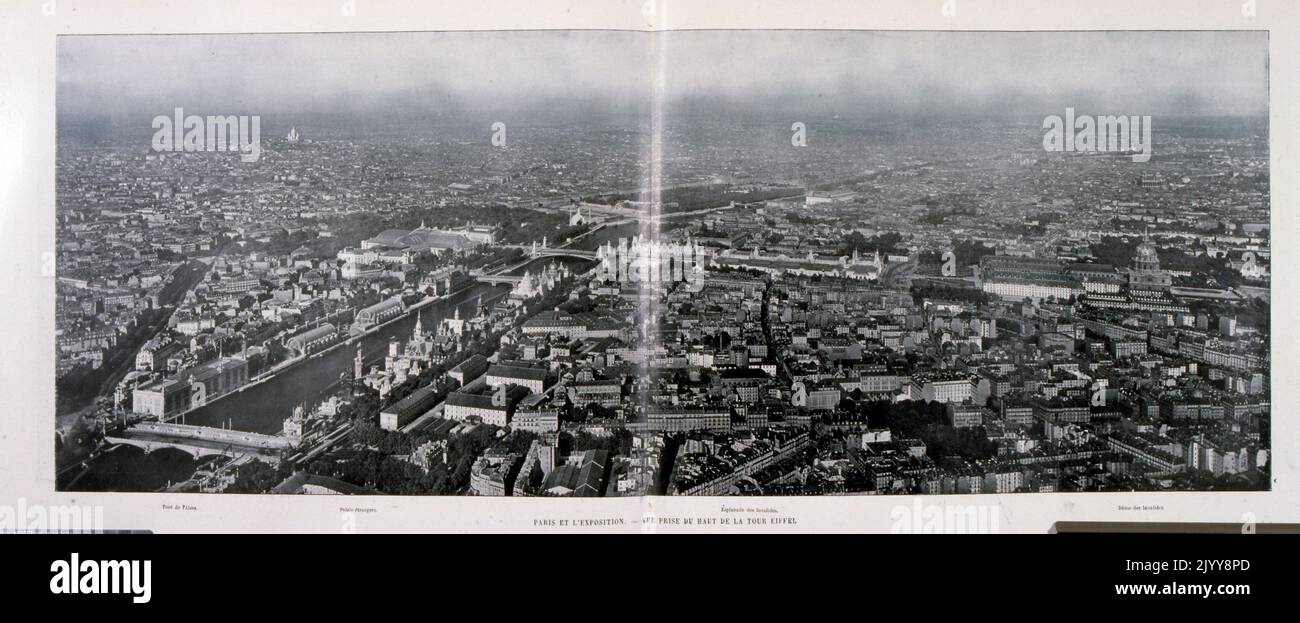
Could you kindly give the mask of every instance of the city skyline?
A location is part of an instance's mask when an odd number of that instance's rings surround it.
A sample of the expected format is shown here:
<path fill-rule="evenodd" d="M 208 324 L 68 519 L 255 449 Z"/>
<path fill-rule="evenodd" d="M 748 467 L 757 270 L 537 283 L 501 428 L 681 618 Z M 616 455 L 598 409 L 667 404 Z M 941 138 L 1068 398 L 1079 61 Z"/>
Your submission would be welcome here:
<path fill-rule="evenodd" d="M 61 39 L 57 188 L 57 486 L 62 490 L 531 496 L 939 494 L 1258 490 L 1271 488 L 1271 215 L 1265 32 L 672 32 L 547 31 L 495 33 L 118 36 Z M 256 159 L 220 152 L 206 131 L 190 144 L 167 115 L 182 112 L 259 121 Z M 149 119 L 171 126 L 158 141 Z"/>

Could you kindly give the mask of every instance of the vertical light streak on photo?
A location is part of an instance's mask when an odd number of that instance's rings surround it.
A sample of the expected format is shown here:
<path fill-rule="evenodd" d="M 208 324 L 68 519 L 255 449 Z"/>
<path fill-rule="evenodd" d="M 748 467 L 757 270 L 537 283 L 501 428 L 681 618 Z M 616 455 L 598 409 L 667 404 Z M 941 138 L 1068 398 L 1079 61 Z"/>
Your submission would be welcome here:
<path fill-rule="evenodd" d="M 642 245 L 637 257 L 641 278 L 638 282 L 640 310 L 640 332 L 642 354 L 642 379 L 648 389 L 653 387 L 657 377 L 657 366 L 650 365 L 658 345 L 659 299 L 659 283 L 651 277 L 659 260 L 652 252 L 659 240 L 659 218 L 661 210 L 663 175 L 663 125 L 666 75 L 666 37 L 653 32 L 649 38 L 650 57 L 656 59 L 651 68 L 650 112 L 641 185 L 645 208 L 640 216 L 639 235 Z M 649 406 L 650 391 L 641 391 L 639 408 L 644 414 Z"/>

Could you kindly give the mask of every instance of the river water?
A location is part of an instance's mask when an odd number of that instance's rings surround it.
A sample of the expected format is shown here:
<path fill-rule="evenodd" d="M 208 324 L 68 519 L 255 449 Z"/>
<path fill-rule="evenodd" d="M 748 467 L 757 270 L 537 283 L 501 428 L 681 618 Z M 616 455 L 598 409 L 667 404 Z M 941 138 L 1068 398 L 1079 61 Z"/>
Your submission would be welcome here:
<path fill-rule="evenodd" d="M 186 424 L 226 428 L 269 434 L 273 434 L 281 430 L 283 420 L 290 416 L 295 405 L 304 404 L 310 409 L 334 391 L 342 373 L 352 370 L 357 344 L 361 345 L 366 367 L 385 356 L 390 339 L 396 338 L 404 342 L 412 336 L 417 314 L 412 312 L 349 345 L 342 345 L 320 356 L 308 359 L 264 382 L 223 397 L 185 415 L 181 421 Z M 419 309 L 426 331 L 434 331 L 443 318 L 451 317 L 457 309 L 464 318 L 474 317 L 480 295 L 485 304 L 489 304 L 508 291 L 505 287 L 477 284 L 452 296 Z"/>
<path fill-rule="evenodd" d="M 310 408 L 333 392 L 343 372 L 352 370 L 357 344 L 361 345 L 366 368 L 386 356 L 389 341 L 394 337 L 404 342 L 411 337 L 416 319 L 416 313 L 409 313 L 376 332 L 299 364 L 264 382 L 223 397 L 185 415 L 182 421 L 187 424 L 227 428 L 269 434 L 277 433 L 296 405 L 303 404 Z M 61 484 L 60 489 L 111 491 L 151 491 L 189 477 L 200 463 L 181 451 L 162 450 L 147 454 L 134 447 L 122 446 L 96 457 L 70 488 Z M 443 318 L 451 317 L 457 309 L 464 318 L 474 317 L 479 300 L 488 305 L 510 292 L 509 287 L 477 284 L 446 299 L 424 306 L 419 310 L 426 331 L 434 331 Z M 594 250 L 606 242 L 636 236 L 640 227 L 633 223 L 603 228 L 573 245 L 575 249 Z M 520 275 L 526 270 L 534 273 L 553 262 L 561 262 L 577 272 L 589 268 L 592 262 L 571 258 L 541 258 L 512 272 Z"/>
<path fill-rule="evenodd" d="M 186 424 L 227 428 L 267 434 L 277 433 L 298 403 L 310 408 L 335 391 L 342 373 L 353 369 L 356 347 L 360 344 L 367 369 L 386 355 L 389 341 L 394 337 L 404 342 L 413 334 L 417 313 L 412 312 L 351 344 L 342 346 L 298 364 L 266 381 L 226 396 L 186 414 L 181 421 Z M 96 457 L 71 486 L 61 484 L 59 489 L 110 491 L 151 491 L 189 477 L 200 463 L 181 451 L 161 450 L 147 455 L 135 447 L 122 446 Z M 426 331 L 434 331 L 442 320 L 451 316 L 458 310 L 463 318 L 474 317 L 480 302 L 489 305 L 510 292 L 507 286 L 476 284 L 447 298 L 418 309 Z M 591 262 L 572 258 L 541 258 L 513 272 L 520 274 L 527 270 L 535 273 L 550 263 L 559 262 L 574 270 L 585 270 Z M 593 240 L 582 240 L 593 249 L 607 238 L 602 236 Z"/>
<path fill-rule="evenodd" d="M 361 345 L 366 368 L 385 357 L 390 340 L 395 338 L 404 343 L 411 338 L 416 321 L 417 312 L 412 312 L 351 344 L 340 346 L 320 356 L 298 364 L 265 382 L 221 398 L 184 416 L 182 423 L 271 434 L 281 431 L 283 420 L 291 415 L 294 405 L 303 404 L 310 409 L 333 392 L 342 373 L 353 370 L 357 343 Z M 462 318 L 470 318 L 476 315 L 479 302 L 490 305 L 509 292 L 509 287 L 477 284 L 448 298 L 418 309 L 425 331 L 434 331 L 444 318 L 450 318 L 458 309 Z M 592 263 L 573 258 L 541 258 L 511 272 L 519 275 L 528 270 L 535 273 L 552 263 L 563 263 L 573 270 L 584 269 Z"/>
<path fill-rule="evenodd" d="M 283 420 L 291 414 L 294 406 L 304 402 L 309 409 L 332 392 L 341 374 L 352 369 L 356 348 L 355 344 L 339 347 L 323 355 L 303 362 L 265 382 L 221 398 L 184 416 L 183 423 L 272 434 L 281 430 Z M 419 309 L 426 331 L 434 331 L 443 318 L 451 317 L 458 308 L 463 318 L 473 317 L 481 295 L 483 303 L 490 304 L 510 291 L 506 287 L 478 284 L 445 299 Z M 390 339 L 396 338 L 404 342 L 411 337 L 417 314 L 412 313 L 359 340 L 367 367 L 385 356 Z M 635 223 L 613 227 L 607 227 L 573 245 L 577 249 L 594 250 L 605 242 L 635 235 L 639 227 Z M 536 273 L 550 263 L 561 263 L 576 271 L 591 267 L 590 262 L 572 258 L 541 258 L 511 272 L 518 275 L 528 271 Z"/>
<path fill-rule="evenodd" d="M 87 469 L 69 482 L 61 478 L 57 484 L 59 490 L 70 491 L 154 491 L 190 478 L 198 467 L 208 460 L 196 461 L 187 452 L 171 449 L 161 449 L 147 454 L 142 450 L 133 446 L 122 445 L 111 448 L 106 452 L 94 458 Z"/>

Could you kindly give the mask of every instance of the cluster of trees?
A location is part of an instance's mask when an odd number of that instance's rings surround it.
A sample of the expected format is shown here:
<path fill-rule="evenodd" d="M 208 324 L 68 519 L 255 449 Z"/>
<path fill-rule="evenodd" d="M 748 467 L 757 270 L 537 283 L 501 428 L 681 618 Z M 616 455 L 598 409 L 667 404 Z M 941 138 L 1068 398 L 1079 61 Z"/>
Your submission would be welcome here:
<path fill-rule="evenodd" d="M 915 303 L 919 305 L 924 299 L 934 299 L 958 301 L 985 304 L 992 300 L 992 296 L 987 293 L 977 289 L 952 286 L 925 280 L 918 280 L 913 283 L 910 292 Z"/>
<path fill-rule="evenodd" d="M 182 299 L 187 292 L 200 282 L 208 267 L 199 261 L 189 261 L 175 268 L 171 275 L 171 280 L 162 287 L 159 292 L 159 301 L 161 305 L 166 306 L 173 305 Z"/>
<path fill-rule="evenodd" d="M 383 429 L 373 422 L 367 421 L 359 421 L 354 424 L 349 434 L 349 439 L 354 443 L 377 451 L 383 454 L 396 455 L 404 455 L 409 454 L 420 445 L 429 440 L 426 436 L 415 434 L 407 434 Z"/>
<path fill-rule="evenodd" d="M 287 232 L 272 236 L 266 243 L 253 243 L 244 250 L 259 250 L 274 255 L 287 255 L 299 247 L 305 246 L 310 249 L 315 256 L 334 254 L 336 241 L 329 238 L 319 238 L 314 231 L 307 229 L 302 229 L 291 233 Z"/>
<path fill-rule="evenodd" d="M 1093 255 L 1101 262 L 1119 268 L 1131 266 L 1134 257 L 1136 252 L 1136 248 L 1139 243 L 1136 239 L 1131 242 L 1121 238 L 1108 236 L 1103 238 L 1100 242 L 1091 244 L 1090 249 Z"/>
<path fill-rule="evenodd" d="M 978 241 L 966 240 L 958 240 L 953 242 L 951 249 L 956 258 L 956 264 L 959 268 L 978 264 L 985 255 L 994 255 L 997 250 Z M 923 264 L 936 265 L 942 264 L 944 250 L 931 250 L 920 252 L 917 259 Z M 969 272 L 963 272 L 959 270 L 958 274 L 969 274 Z"/>
<path fill-rule="evenodd" d="M 996 453 L 996 445 L 987 439 L 985 427 L 955 428 L 948 424 L 947 405 L 939 402 L 913 401 L 903 401 L 895 403 L 884 401 L 874 401 L 858 404 L 859 413 L 866 416 L 870 427 L 891 429 L 895 439 L 908 438 L 920 438 L 927 446 L 927 454 L 937 462 L 949 457 L 959 457 L 966 460 L 980 460 L 993 457 Z"/>
<path fill-rule="evenodd" d="M 349 453 L 343 457 L 327 461 L 321 460 L 314 461 L 306 467 L 308 472 L 330 477 L 388 494 L 417 494 L 435 492 L 436 479 L 430 478 L 434 472 L 427 475 L 418 467 L 410 463 L 376 451 L 368 449 Z M 450 492 L 440 490 L 436 493 Z"/>
<path fill-rule="evenodd" d="M 957 264 L 961 266 L 977 265 L 984 256 L 994 254 L 996 249 L 981 242 L 972 240 L 956 240 L 953 245 L 953 251 L 956 257 Z"/>
<path fill-rule="evenodd" d="M 158 247 L 153 249 L 159 261 L 164 262 L 170 262 L 185 261 L 189 258 L 183 254 L 175 252 L 165 247 Z"/>
<path fill-rule="evenodd" d="M 1186 285 L 1197 287 L 1205 286 L 1236 287 L 1243 284 L 1244 280 L 1240 273 L 1230 267 L 1228 258 L 1212 257 L 1206 255 L 1196 256 L 1176 250 L 1159 252 L 1162 268 L 1170 270 L 1191 272 L 1190 277 L 1176 279 L 1185 280 Z"/>
<path fill-rule="evenodd" d="M 407 454 L 430 439 L 431 435 L 406 435 L 362 427 L 355 438 L 370 441 L 364 449 L 339 454 L 327 460 L 319 459 L 306 466 L 307 471 L 331 477 L 389 494 L 450 494 L 463 493 L 467 488 L 473 463 L 489 448 L 498 443 L 499 428 L 488 425 L 480 425 L 470 432 L 447 438 L 446 462 L 435 456 L 427 473 L 410 462 L 399 458 L 395 454 Z M 505 440 L 513 450 L 515 445 L 521 445 L 525 450 L 531 441 L 526 435 L 515 433 L 519 438 L 512 436 Z"/>
<path fill-rule="evenodd" d="M 1238 491 L 1267 490 L 1269 481 L 1257 475 L 1231 474 L 1224 474 L 1216 475 L 1206 470 L 1195 469 L 1180 472 L 1172 477 L 1172 488 L 1178 490 L 1205 491 Z"/>
<path fill-rule="evenodd" d="M 378 422 L 378 415 L 380 410 L 384 405 L 380 399 L 377 391 L 360 384 L 356 384 L 353 389 L 352 402 L 344 407 L 342 413 L 358 424 L 365 422 Z"/>
<path fill-rule="evenodd" d="M 564 312 L 571 314 L 579 314 L 593 311 L 596 307 L 596 302 L 594 298 L 586 295 L 582 295 L 576 298 L 571 299 L 559 305 L 559 309 Z"/>
<path fill-rule="evenodd" d="M 568 300 L 568 295 L 574 284 L 575 280 L 573 275 L 560 281 L 540 298 L 526 304 L 523 318 L 531 317 L 541 311 L 555 309 Z M 518 324 L 525 322 L 521 319 Z M 484 353 L 485 357 L 490 353 Z"/>
<path fill-rule="evenodd" d="M 611 457 L 617 455 L 629 455 L 632 449 L 633 433 L 623 427 L 606 436 L 596 436 L 581 430 L 574 434 L 566 433 L 561 433 L 559 437 L 559 453 L 563 455 L 590 450 L 606 450 Z"/>
<path fill-rule="evenodd" d="M 878 251 L 883 254 L 894 252 L 903 241 L 902 234 L 895 232 L 884 233 L 868 238 L 857 231 L 852 231 L 844 238 L 839 247 L 839 254 L 844 255 L 852 255 L 855 251 L 861 254 L 868 254 Z"/>
<path fill-rule="evenodd" d="M 692 381 L 691 376 L 691 372 L 686 369 L 680 368 L 673 369 L 672 374 L 672 382 L 680 386 L 707 386 L 711 384 L 713 380 L 712 368 L 703 367 L 695 370 L 697 381 Z"/>
<path fill-rule="evenodd" d="M 439 490 L 453 492 L 462 491 L 468 486 L 472 465 L 486 450 L 496 443 L 499 428 L 487 425 L 480 425 L 470 432 L 449 438 L 447 450 L 447 461 L 434 466 L 429 475 L 433 478 L 433 487 L 435 491 Z"/>
<path fill-rule="evenodd" d="M 264 493 L 281 482 L 291 474 L 291 469 L 285 461 L 274 467 L 267 463 L 258 460 L 254 460 L 240 466 L 236 469 L 235 478 L 232 484 L 224 490 L 228 493 Z"/>

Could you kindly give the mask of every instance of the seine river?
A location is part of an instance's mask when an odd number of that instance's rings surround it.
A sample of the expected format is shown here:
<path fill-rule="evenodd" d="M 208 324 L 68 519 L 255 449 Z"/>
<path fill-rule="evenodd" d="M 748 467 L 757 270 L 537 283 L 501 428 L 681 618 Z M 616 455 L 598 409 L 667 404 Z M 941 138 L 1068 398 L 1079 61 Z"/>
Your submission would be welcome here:
<path fill-rule="evenodd" d="M 374 333 L 298 364 L 264 382 L 247 387 L 184 415 L 182 423 L 270 434 L 278 433 L 296 405 L 305 403 L 309 409 L 334 391 L 343 372 L 352 370 L 357 344 L 361 345 L 366 368 L 385 357 L 390 339 L 408 340 L 413 332 L 418 312 L 411 312 Z M 189 478 L 200 464 L 182 451 L 160 450 L 147 455 L 135 447 L 119 446 L 98 457 L 71 483 L 59 488 L 75 490 L 151 491 Z M 446 298 L 418 309 L 426 331 L 431 331 L 458 310 L 464 319 L 476 315 L 479 302 L 489 305 L 510 292 L 507 286 L 477 284 Z M 553 262 L 564 263 L 574 270 L 582 270 L 592 265 L 588 261 L 569 258 L 541 258 L 513 272 L 536 271 Z M 621 227 L 602 232 L 574 246 L 593 249 L 611 235 L 626 234 Z"/>
<path fill-rule="evenodd" d="M 444 318 L 450 318 L 458 309 L 463 319 L 476 316 L 479 302 L 490 305 L 509 292 L 508 287 L 477 284 L 446 299 L 438 301 L 412 312 L 351 344 L 340 346 L 324 354 L 304 361 L 263 383 L 251 386 L 186 414 L 183 423 L 271 434 L 279 432 L 285 419 L 297 404 L 305 404 L 309 409 L 333 392 L 342 373 L 353 369 L 357 343 L 361 345 L 366 368 L 385 357 L 390 339 L 396 338 L 404 343 L 412 336 L 418 313 L 423 320 L 425 331 L 434 331 Z M 522 274 L 526 269 L 536 272 L 552 262 L 560 262 L 575 270 L 590 265 L 582 260 L 564 258 L 542 258 L 512 272 Z"/>
<path fill-rule="evenodd" d="M 281 430 L 283 420 L 291 414 L 294 406 L 304 403 L 309 409 L 334 390 L 343 372 L 352 370 L 357 344 L 361 345 L 366 367 L 385 356 L 390 339 L 394 337 L 404 342 L 411 337 L 418 314 L 412 312 L 349 345 L 341 345 L 326 353 L 306 360 L 264 382 L 226 396 L 186 414 L 182 419 L 185 424 L 229 428 L 260 433 L 273 434 Z M 451 317 L 457 308 L 464 319 L 476 316 L 476 306 L 481 294 L 484 304 L 490 304 L 509 290 L 503 287 L 478 284 L 456 294 L 452 298 L 436 302 L 419 309 L 426 331 L 434 331 L 443 318 Z"/>
<path fill-rule="evenodd" d="M 307 360 L 265 382 L 221 398 L 184 416 L 184 423 L 272 434 L 281 430 L 283 420 L 291 414 L 295 405 L 306 403 L 308 409 L 333 391 L 342 373 L 353 369 L 356 347 L 356 343 L 339 347 L 321 356 Z M 447 299 L 425 306 L 419 310 L 426 331 L 433 331 L 444 318 L 451 317 L 457 309 L 464 318 L 474 317 L 480 297 L 483 303 L 490 304 L 509 292 L 507 287 L 478 284 Z M 385 356 L 390 339 L 395 337 L 404 342 L 412 335 L 416 319 L 416 313 L 412 313 L 359 340 L 367 367 Z M 575 248 L 593 250 L 606 241 L 634 235 L 636 224 L 605 228 L 576 244 Z M 511 272 L 520 275 L 526 270 L 535 272 L 554 262 L 564 263 L 572 270 L 583 270 L 591 266 L 589 262 L 571 258 L 541 258 Z"/>

